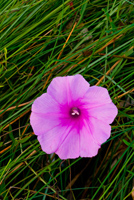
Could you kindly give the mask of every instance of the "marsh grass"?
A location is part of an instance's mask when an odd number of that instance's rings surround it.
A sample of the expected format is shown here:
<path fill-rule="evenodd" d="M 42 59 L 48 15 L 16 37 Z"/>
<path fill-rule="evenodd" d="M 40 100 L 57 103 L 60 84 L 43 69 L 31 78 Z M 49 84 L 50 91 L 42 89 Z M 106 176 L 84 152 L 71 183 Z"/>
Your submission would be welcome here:
<path fill-rule="evenodd" d="M 134 5 L 133 1 L 123 0 L 106 1 L 98 0 L 93 1 L 83 0 L 62 0 L 31 0 L 27 1 L 9 0 L 3 0 L 0 4 L 0 35 L 1 39 L 0 46 L 0 74 L 1 78 L 0 85 L 1 124 L 0 149 L 0 193 L 4 200 L 13 199 L 37 199 L 41 200 L 50 199 L 66 199 L 117 200 L 132 199 L 131 194 L 134 181 L 134 118 L 133 109 L 134 101 L 133 97 L 134 85 L 134 54 L 133 50 L 134 42 Z M 73 160 L 61 160 L 55 155 L 47 155 L 42 151 L 30 125 L 29 119 L 32 102 L 46 90 L 53 77 L 59 76 L 72 75 L 77 73 L 81 73 L 91 85 L 99 85 L 107 88 L 113 101 L 117 105 L 119 112 L 112 126 L 112 131 L 111 138 L 103 145 L 96 157 L 92 158 L 80 158 Z"/>

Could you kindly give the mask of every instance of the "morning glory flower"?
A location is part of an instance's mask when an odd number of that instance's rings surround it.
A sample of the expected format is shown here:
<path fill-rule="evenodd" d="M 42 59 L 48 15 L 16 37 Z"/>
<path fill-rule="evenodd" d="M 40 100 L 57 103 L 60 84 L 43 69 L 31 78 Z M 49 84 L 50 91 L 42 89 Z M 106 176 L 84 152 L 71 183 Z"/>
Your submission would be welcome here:
<path fill-rule="evenodd" d="M 48 87 L 47 92 L 43 94 L 35 100 L 32 106 L 32 110 L 30 118 L 30 122 L 35 134 L 36 135 L 41 146 L 42 150 L 48 154 L 55 153 L 62 159 L 74 158 L 81 157 L 91 157 L 95 156 L 98 152 L 98 150 L 105 141 L 110 137 L 111 131 L 111 127 L 110 125 L 114 120 L 118 112 L 116 107 L 113 103 L 106 88 L 97 86 L 90 86 L 88 82 L 84 79 L 82 75 L 78 74 L 73 76 L 59 77 L 54 78 Z"/>

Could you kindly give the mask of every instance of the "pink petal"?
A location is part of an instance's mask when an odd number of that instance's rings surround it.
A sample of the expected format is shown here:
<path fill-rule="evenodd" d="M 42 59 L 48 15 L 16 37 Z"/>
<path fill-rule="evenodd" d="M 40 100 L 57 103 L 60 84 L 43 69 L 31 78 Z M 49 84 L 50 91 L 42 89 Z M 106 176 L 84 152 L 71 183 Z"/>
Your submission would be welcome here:
<path fill-rule="evenodd" d="M 110 97 L 107 89 L 102 87 L 96 86 L 91 86 L 88 90 L 86 94 L 85 93 L 83 100 L 81 101 L 85 103 L 85 108 L 88 108 L 86 109 L 93 107 L 99 106 L 100 105 L 104 105 L 108 103 L 111 103 L 112 101 Z"/>
<path fill-rule="evenodd" d="M 55 113 L 60 112 L 60 106 L 49 94 L 45 93 L 43 94 L 35 100 L 32 106 L 32 111 L 38 113 L 46 113 L 44 114 L 49 113 Z"/>
<path fill-rule="evenodd" d="M 88 89 L 89 88 L 89 84 L 81 75 L 77 74 L 78 75 L 62 77 L 58 77 L 54 78 L 48 87 L 47 92 L 50 95 L 58 102 L 61 104 L 63 104 L 67 102 L 69 103 L 73 100 L 74 101 L 78 99 L 78 98 L 82 98 Z"/>
<path fill-rule="evenodd" d="M 32 126 L 33 130 L 35 134 L 36 135 L 40 135 L 45 133 L 50 130 L 56 126 L 58 126 L 61 122 L 59 118 L 55 116 L 51 115 L 40 114 L 32 112 L 30 118 L 30 123 Z"/>
<path fill-rule="evenodd" d="M 69 82 L 70 88 L 71 98 L 72 96 L 73 101 L 75 101 L 80 98 L 80 99 L 83 98 L 83 97 L 88 90 L 90 86 L 88 82 L 79 74 L 76 75 L 71 77 L 72 78 L 68 77 L 68 79 L 70 78 Z"/>
<path fill-rule="evenodd" d="M 96 142 L 97 143 L 100 145 L 106 141 L 110 136 L 111 132 L 111 126 L 108 124 L 94 118 L 90 117 L 88 122 L 87 120 L 85 123 L 85 124 L 87 128 L 87 130 L 91 130 L 90 131 L 92 135 L 92 136 Z"/>
<path fill-rule="evenodd" d="M 88 110 L 89 116 L 89 117 L 93 117 L 102 121 L 106 123 L 111 124 L 114 120 L 118 112 L 117 108 L 112 102 L 108 104 L 107 104 L 92 108 Z"/>
<path fill-rule="evenodd" d="M 67 77 L 57 77 L 53 79 L 47 89 L 47 93 L 53 97 L 57 102 L 62 103 L 66 103 L 67 101 L 67 93 L 66 89 L 67 85 Z"/>
<path fill-rule="evenodd" d="M 59 155 L 58 156 L 62 159 L 76 158 L 79 157 L 79 134 L 76 128 L 74 128 L 70 130 L 67 136 L 60 146 L 59 147 L 55 153 Z"/>
<path fill-rule="evenodd" d="M 85 122 L 87 121 L 85 121 L 83 126 L 81 130 L 80 131 L 80 156 L 83 157 L 92 157 L 96 155 L 97 155 L 98 151 L 98 150 L 100 147 L 100 146 L 97 142 L 92 135 L 92 133 L 87 123 Z"/>
<path fill-rule="evenodd" d="M 54 153 L 61 144 L 62 142 L 65 138 L 68 133 L 68 127 L 64 126 L 65 127 L 61 126 L 58 126 L 54 128 L 44 134 L 38 136 L 38 139 L 40 143 L 42 150 L 48 154 Z"/>

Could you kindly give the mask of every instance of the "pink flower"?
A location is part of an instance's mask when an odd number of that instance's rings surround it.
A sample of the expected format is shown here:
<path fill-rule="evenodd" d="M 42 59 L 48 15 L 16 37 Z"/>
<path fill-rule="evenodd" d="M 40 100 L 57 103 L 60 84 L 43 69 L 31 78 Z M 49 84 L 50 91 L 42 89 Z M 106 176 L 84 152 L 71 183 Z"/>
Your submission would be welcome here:
<path fill-rule="evenodd" d="M 48 87 L 47 92 L 43 94 L 35 100 L 32 106 L 32 112 L 30 118 L 30 122 L 35 133 L 38 137 L 42 150 L 48 154 L 55 153 L 62 159 L 74 158 L 81 157 L 92 157 L 96 155 L 102 143 L 103 143 L 110 137 L 111 129 L 110 123 L 112 123 L 118 112 L 116 107 L 113 103 L 106 88 L 95 86 L 90 87 L 89 83 L 80 75 L 78 74 L 73 76 L 59 77 L 54 78 Z"/>

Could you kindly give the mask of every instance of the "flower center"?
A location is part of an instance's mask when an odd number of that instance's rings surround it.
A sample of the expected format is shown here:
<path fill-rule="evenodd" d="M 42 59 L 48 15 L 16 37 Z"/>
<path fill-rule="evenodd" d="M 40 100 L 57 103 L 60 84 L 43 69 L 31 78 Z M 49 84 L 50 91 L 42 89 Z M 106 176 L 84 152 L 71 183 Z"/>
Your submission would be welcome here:
<path fill-rule="evenodd" d="M 74 108 L 71 108 L 70 112 L 71 116 L 76 117 L 78 117 L 80 114 L 80 109 L 76 107 L 72 107 Z"/>

